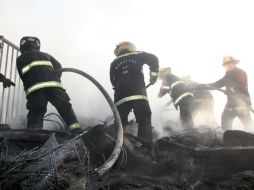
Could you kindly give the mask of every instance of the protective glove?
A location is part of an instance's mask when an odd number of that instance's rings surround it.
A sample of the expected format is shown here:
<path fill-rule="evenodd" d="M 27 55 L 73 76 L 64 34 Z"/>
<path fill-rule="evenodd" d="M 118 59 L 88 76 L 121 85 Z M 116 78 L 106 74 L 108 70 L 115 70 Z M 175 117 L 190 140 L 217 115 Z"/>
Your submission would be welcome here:
<path fill-rule="evenodd" d="M 149 83 L 152 85 L 156 83 L 158 76 L 150 76 Z"/>
<path fill-rule="evenodd" d="M 9 87 L 12 85 L 12 86 L 16 86 L 14 85 L 16 84 L 9 79 L 5 78 L 3 81 L 3 86 L 4 88 Z"/>

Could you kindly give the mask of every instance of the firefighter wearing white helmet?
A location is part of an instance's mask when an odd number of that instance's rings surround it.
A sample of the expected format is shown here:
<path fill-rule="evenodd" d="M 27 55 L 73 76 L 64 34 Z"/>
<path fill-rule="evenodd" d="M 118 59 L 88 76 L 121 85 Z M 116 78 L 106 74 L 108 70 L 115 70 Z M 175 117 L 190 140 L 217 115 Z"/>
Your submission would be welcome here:
<path fill-rule="evenodd" d="M 126 50 L 130 52 L 136 51 L 136 47 L 133 43 L 124 41 L 125 42 L 120 42 L 116 47 L 114 53 L 117 57 L 118 56 L 120 55 L 122 51 Z"/>
<path fill-rule="evenodd" d="M 124 125 L 128 124 L 128 116 L 131 110 L 133 109 L 136 120 L 138 124 L 138 137 L 148 142 L 152 142 L 151 110 L 148 101 L 144 78 L 143 69 L 144 64 L 148 65 L 150 70 L 150 85 L 154 84 L 157 80 L 159 67 L 159 63 L 158 59 L 155 55 L 141 51 L 137 51 L 135 46 L 133 43 L 124 41 L 118 44 L 115 49 L 114 53 L 117 57 L 112 61 L 110 68 L 110 78 L 114 91 L 114 100 Z"/>
<path fill-rule="evenodd" d="M 66 92 L 61 83 L 61 72 L 59 72 L 62 67 L 60 63 L 52 56 L 46 53 L 40 51 L 40 41 L 37 37 L 29 36 L 24 36 L 20 41 L 20 45 L 21 55 L 17 58 L 16 63 L 17 69 L 19 73 L 21 79 L 22 79 L 27 100 L 27 107 L 28 111 L 27 118 L 27 129 L 43 129 L 43 119 L 45 114 L 47 110 L 47 105 L 49 101 L 55 108 L 56 108 L 60 115 L 63 119 L 68 127 L 70 133 L 75 135 L 81 133 L 81 129 L 71 105 L 69 96 Z"/>
<path fill-rule="evenodd" d="M 193 94 L 189 88 L 184 82 L 182 79 L 171 73 L 171 68 L 169 67 L 165 67 L 167 68 L 161 68 L 159 72 L 159 79 L 163 81 L 162 82 L 158 96 L 159 98 L 163 96 L 168 93 L 170 94 L 173 104 L 177 110 L 179 106 L 180 114 L 180 119 L 183 127 L 186 128 L 193 128 L 194 126 L 191 110 L 191 106 L 193 102 Z"/>
<path fill-rule="evenodd" d="M 246 130 L 253 130 L 253 124 L 250 113 L 252 109 L 251 100 L 250 95 L 248 89 L 248 81 L 246 72 L 236 66 L 240 61 L 236 59 L 231 56 L 225 56 L 222 61 L 222 65 L 223 65 L 226 71 L 224 77 L 213 83 L 207 84 L 207 86 L 211 86 L 216 88 L 220 88 L 225 87 L 226 89 L 225 93 L 227 96 L 227 102 L 225 106 L 224 110 L 221 116 L 221 125 L 222 129 L 227 130 L 231 130 L 233 122 L 236 117 L 238 117 L 243 125 L 245 126 Z"/>

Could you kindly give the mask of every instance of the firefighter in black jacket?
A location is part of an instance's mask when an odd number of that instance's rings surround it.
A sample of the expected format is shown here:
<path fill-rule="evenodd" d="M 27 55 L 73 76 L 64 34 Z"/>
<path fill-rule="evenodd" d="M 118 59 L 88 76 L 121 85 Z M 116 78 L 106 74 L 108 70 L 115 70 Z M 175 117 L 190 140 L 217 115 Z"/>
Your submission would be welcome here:
<path fill-rule="evenodd" d="M 112 84 L 115 91 L 114 96 L 115 105 L 117 106 L 123 125 L 127 124 L 128 120 L 128 116 L 131 110 L 133 109 L 136 120 L 138 124 L 138 137 L 150 143 L 152 142 L 151 110 L 148 100 L 147 95 L 144 79 L 143 70 L 143 65 L 146 64 L 150 67 L 150 85 L 154 84 L 157 80 L 158 75 L 159 63 L 158 59 L 155 55 L 148 53 L 140 51 L 136 51 L 136 48 L 134 44 L 130 42 L 120 42 L 117 46 L 114 53 L 117 57 L 112 61 L 110 68 L 110 79 Z"/>
<path fill-rule="evenodd" d="M 214 99 L 212 93 L 207 89 L 198 88 L 198 86 L 201 84 L 193 81 L 192 81 L 190 76 L 185 76 L 187 77 L 182 77 L 182 79 L 185 83 L 191 90 L 193 92 L 194 98 L 191 110 L 193 118 L 195 121 L 199 121 L 196 124 L 200 122 L 200 121 L 204 124 L 209 125 L 218 126 L 214 114 Z"/>
<path fill-rule="evenodd" d="M 3 84 L 3 87 L 6 88 L 12 86 L 10 85 L 15 86 L 15 83 L 11 81 L 11 80 L 7 78 L 2 74 L 0 72 L 0 82 L 4 83 Z"/>
<path fill-rule="evenodd" d="M 172 99 L 174 105 L 177 110 L 179 106 L 180 112 L 180 119 L 183 127 L 186 128 L 193 128 L 194 126 L 191 110 L 191 106 L 193 102 L 193 94 L 189 88 L 184 82 L 182 79 L 176 76 L 171 73 L 171 68 L 167 67 L 168 68 L 161 68 L 159 73 L 159 77 L 162 81 L 161 87 L 159 92 L 158 97 L 162 97 L 163 96 L 167 93 L 169 93 Z"/>
<path fill-rule="evenodd" d="M 81 133 L 80 125 L 77 120 L 71 104 L 69 96 L 63 88 L 60 80 L 61 74 L 60 69 L 62 68 L 61 65 L 55 58 L 48 54 L 40 51 L 40 42 L 38 38 L 34 37 L 26 36 L 21 39 L 20 43 L 20 47 L 21 55 L 17 58 L 16 65 L 20 76 L 23 82 L 24 88 L 26 94 L 27 100 L 27 107 L 28 111 L 27 120 L 27 129 L 43 129 L 43 118 L 47 110 L 47 103 L 50 102 L 57 110 L 65 122 L 71 134 L 76 134 Z"/>
<path fill-rule="evenodd" d="M 253 124 L 250 113 L 252 109 L 251 101 L 248 89 L 248 83 L 247 76 L 246 72 L 236 66 L 240 61 L 235 59 L 231 56 L 227 56 L 223 58 L 223 65 L 226 71 L 224 77 L 213 83 L 200 85 L 201 87 L 205 85 L 209 88 L 210 86 L 214 88 L 220 88 L 225 87 L 226 89 L 225 93 L 227 96 L 227 102 L 221 117 L 221 125 L 222 129 L 227 130 L 231 130 L 233 121 L 237 116 L 248 131 L 253 128 Z"/>

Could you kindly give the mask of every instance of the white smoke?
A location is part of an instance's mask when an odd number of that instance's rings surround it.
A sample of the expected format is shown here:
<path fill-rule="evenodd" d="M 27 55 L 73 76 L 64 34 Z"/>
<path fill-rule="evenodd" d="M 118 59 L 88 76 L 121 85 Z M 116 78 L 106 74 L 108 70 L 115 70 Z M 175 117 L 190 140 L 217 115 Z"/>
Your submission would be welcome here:
<path fill-rule="evenodd" d="M 153 53 L 158 56 L 162 67 L 170 66 L 180 76 L 191 75 L 194 81 L 204 83 L 213 82 L 224 75 L 224 71 L 221 65 L 221 58 L 226 55 L 231 55 L 241 60 L 240 67 L 246 70 L 249 77 L 249 86 L 252 97 L 254 93 L 253 83 L 254 79 L 251 75 L 253 68 L 254 29 L 250 23 L 253 23 L 254 14 L 251 0 L 243 1 L 223 1 L 183 0 L 179 1 L 149 0 L 130 1 L 116 0 L 101 1 L 97 0 L 80 0 L 70 1 L 66 0 L 42 1 L 25 0 L 21 1 L 17 0 L 1 0 L 0 12 L 1 34 L 14 43 L 19 44 L 19 39 L 25 35 L 34 35 L 41 38 L 42 50 L 51 54 L 62 63 L 63 67 L 71 67 L 80 69 L 90 74 L 99 81 L 113 98 L 113 92 L 109 79 L 109 71 L 110 63 L 114 58 L 113 51 L 118 41 L 129 40 L 136 44 L 138 49 Z M 72 100 L 73 105 L 78 115 L 89 116 L 98 115 L 100 121 L 112 114 L 110 109 L 98 90 L 89 83 L 79 77 L 68 74 L 63 74 L 63 83 Z M 165 102 L 157 99 L 158 84 L 147 89 L 153 114 L 153 125 L 159 128 L 161 119 L 161 115 L 165 114 L 162 108 Z M 217 122 L 220 123 L 220 118 L 225 101 L 223 95 L 215 94 L 215 110 Z M 166 114 L 169 119 L 173 119 L 177 112 L 171 112 Z"/>

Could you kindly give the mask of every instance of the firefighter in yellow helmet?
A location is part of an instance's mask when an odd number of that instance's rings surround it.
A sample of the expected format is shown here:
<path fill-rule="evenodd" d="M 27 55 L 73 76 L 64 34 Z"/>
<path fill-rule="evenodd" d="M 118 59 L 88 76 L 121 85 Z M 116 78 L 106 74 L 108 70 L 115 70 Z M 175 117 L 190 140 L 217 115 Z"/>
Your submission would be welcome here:
<path fill-rule="evenodd" d="M 225 93 L 227 96 L 227 102 L 225 106 L 224 110 L 221 116 L 221 125 L 222 129 L 227 130 L 231 130 L 233 121 L 237 116 L 248 131 L 253 128 L 253 124 L 250 113 L 252 107 L 250 95 L 248 89 L 248 81 L 246 72 L 236 66 L 240 61 L 236 59 L 231 56 L 227 56 L 223 58 L 222 63 L 226 71 L 224 77 L 213 83 L 207 84 L 205 85 L 213 87 L 218 88 L 226 87 Z"/>
<path fill-rule="evenodd" d="M 193 94 L 189 88 L 184 82 L 182 79 L 171 73 L 171 68 L 169 67 L 165 67 L 167 68 L 161 68 L 159 72 L 159 79 L 163 81 L 162 82 L 158 96 L 159 98 L 163 96 L 167 93 L 169 93 L 176 109 L 179 107 L 180 113 L 180 119 L 183 127 L 186 128 L 193 128 L 194 126 L 191 110 L 191 106 L 193 102 Z"/>
<path fill-rule="evenodd" d="M 25 92 L 26 92 L 28 114 L 27 117 L 27 129 L 39 129 L 43 128 L 43 118 L 47 110 L 48 101 L 56 108 L 60 115 L 63 119 L 68 127 L 70 133 L 74 135 L 81 133 L 82 131 L 78 122 L 70 101 L 69 97 L 61 83 L 61 72 L 56 72 L 62 69 L 61 64 L 52 56 L 46 53 L 40 51 L 40 40 L 36 37 L 28 36 L 24 36 L 20 41 L 20 45 L 21 55 L 17 58 L 16 65 L 20 76 L 23 82 Z"/>
<path fill-rule="evenodd" d="M 143 65 L 146 64 L 150 67 L 150 85 L 154 84 L 157 80 L 159 67 L 159 63 L 158 59 L 155 55 L 141 51 L 137 51 L 135 45 L 130 42 L 120 42 L 116 47 L 114 51 L 116 57 L 111 64 L 110 69 L 110 78 L 114 91 L 114 100 L 120 115 L 122 121 L 124 125 L 128 123 L 128 116 L 131 110 L 133 109 L 136 120 L 138 124 L 138 137 L 148 142 L 152 142 L 151 110 L 148 101 L 144 78 L 143 69 Z"/>

